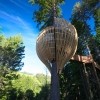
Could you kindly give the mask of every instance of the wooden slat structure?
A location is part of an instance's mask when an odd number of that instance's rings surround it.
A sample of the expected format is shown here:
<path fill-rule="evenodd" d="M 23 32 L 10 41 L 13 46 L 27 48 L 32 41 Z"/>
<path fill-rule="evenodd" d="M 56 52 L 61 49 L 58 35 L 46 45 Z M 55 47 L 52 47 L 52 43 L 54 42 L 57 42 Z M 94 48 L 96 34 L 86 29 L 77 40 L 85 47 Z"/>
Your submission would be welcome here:
<path fill-rule="evenodd" d="M 74 55 L 77 48 L 78 40 L 76 29 L 75 30 L 74 26 L 67 22 L 63 19 L 59 18 L 55 18 L 55 24 L 54 26 L 50 26 L 46 28 L 42 31 L 41 30 L 40 34 L 37 39 L 36 46 L 37 54 L 40 59 L 46 66 L 50 70 L 51 70 L 51 66 L 50 64 L 53 59 L 56 59 L 57 66 L 57 70 L 61 70 L 67 61 Z"/>
<path fill-rule="evenodd" d="M 70 59 L 73 60 L 74 60 L 85 63 L 92 63 L 93 61 L 93 59 L 91 55 L 87 56 L 75 55 Z"/>
<path fill-rule="evenodd" d="M 70 59 L 73 60 L 74 60 L 85 63 L 86 64 L 87 63 L 91 63 L 97 68 L 100 70 L 100 65 L 97 64 L 93 59 L 92 55 L 84 56 L 79 55 L 75 55 Z"/>

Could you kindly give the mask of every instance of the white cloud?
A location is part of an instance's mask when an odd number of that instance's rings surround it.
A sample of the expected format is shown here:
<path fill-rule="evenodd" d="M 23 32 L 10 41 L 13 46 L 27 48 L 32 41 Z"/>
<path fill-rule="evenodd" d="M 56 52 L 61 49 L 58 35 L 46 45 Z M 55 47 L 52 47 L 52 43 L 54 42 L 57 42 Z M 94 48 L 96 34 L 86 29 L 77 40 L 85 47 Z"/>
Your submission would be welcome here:
<path fill-rule="evenodd" d="M 29 9 L 31 5 L 29 7 L 27 2 L 27 5 L 25 1 L 18 0 L 14 1 L 16 0 L 9 0 L 9 1 L 18 7 L 26 11 L 28 12 L 26 13 L 30 12 L 26 9 Z"/>
<path fill-rule="evenodd" d="M 22 70 L 23 71 L 36 74 L 37 73 L 44 73 L 45 75 L 46 71 L 46 68 L 44 64 L 40 61 L 36 53 L 36 42 L 37 34 L 32 26 L 27 22 L 23 19 L 21 17 L 10 14 L 6 12 L 0 10 L 0 20 L 1 18 L 3 19 L 5 23 L 3 23 L 5 27 L 3 28 L 7 28 L 8 27 L 10 31 L 8 32 L 10 33 L 12 31 L 13 33 L 16 32 L 14 33 L 18 32 L 16 33 L 22 33 L 23 38 L 25 47 L 25 58 L 23 59 L 24 63 L 24 66 Z M 8 34 L 10 35 L 8 36 L 14 35 L 14 34 Z M 7 31 L 6 35 L 8 33 Z M 17 30 L 19 31 L 16 31 Z"/>
<path fill-rule="evenodd" d="M 21 17 L 13 15 L 4 11 L 1 11 L 0 9 L 0 19 L 4 20 L 4 23 L 2 24 L 5 24 L 6 27 L 11 28 L 17 30 L 21 30 L 22 31 L 23 29 L 24 32 L 30 34 L 28 33 L 33 33 L 34 30 L 33 29 L 32 25 L 31 25 L 23 19 Z M 3 26 L 5 25 L 1 25 Z M 21 33 L 20 31 L 19 33 Z M 8 23 L 10 24 L 7 24 Z"/>
<path fill-rule="evenodd" d="M 17 1 L 17 2 L 13 0 L 8 0 L 17 6 L 21 8 L 23 8 L 21 4 L 20 6 L 20 2 L 19 4 L 18 0 Z"/>

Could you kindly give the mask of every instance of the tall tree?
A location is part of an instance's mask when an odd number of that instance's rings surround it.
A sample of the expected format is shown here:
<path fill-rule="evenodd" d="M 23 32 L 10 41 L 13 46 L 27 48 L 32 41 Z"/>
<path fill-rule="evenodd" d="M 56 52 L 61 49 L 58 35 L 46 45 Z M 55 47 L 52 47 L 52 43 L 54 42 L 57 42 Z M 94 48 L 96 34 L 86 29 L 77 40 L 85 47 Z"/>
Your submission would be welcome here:
<path fill-rule="evenodd" d="M 87 100 L 86 96 L 85 95 L 82 83 L 83 82 L 83 78 L 80 77 L 82 77 L 81 73 L 82 75 L 82 71 L 80 74 L 81 68 L 82 66 L 83 68 L 82 63 L 75 61 L 69 61 L 71 62 L 67 63 L 63 70 L 61 75 L 60 76 L 60 82 L 61 96 L 61 100 Z"/>
<path fill-rule="evenodd" d="M 62 86 L 61 84 L 61 92 L 62 100 L 71 100 L 75 99 L 82 100 L 82 99 L 89 100 L 99 100 L 100 98 L 99 96 L 100 90 L 99 91 L 96 83 L 92 80 L 95 80 L 96 82 L 97 83 L 95 75 L 96 70 L 93 66 L 92 64 L 87 64 L 85 67 L 85 64 L 77 62 L 70 62 L 70 63 L 66 65 L 63 71 L 63 75 L 61 75 L 61 83 L 59 83 L 64 85 Z M 88 25 L 88 21 L 94 12 L 90 11 L 90 7 L 83 2 L 84 0 L 82 2 L 78 2 L 74 7 L 72 16 L 71 20 L 73 25 L 76 27 L 78 33 L 79 39 L 78 43 L 79 41 L 78 47 L 77 54 L 86 55 L 86 56 L 90 54 L 90 50 L 88 49 L 87 51 L 87 46 L 89 46 L 91 50 L 93 55 L 96 53 L 93 50 L 99 45 L 95 45 L 94 40 L 96 41 L 96 38 L 90 33 L 92 33 L 89 23 Z M 98 71 L 98 76 L 100 73 L 100 71 Z M 85 0 L 88 1 L 93 1 L 91 0 Z M 93 5 L 95 5 L 94 2 Z M 97 0 L 92 0 L 95 1 Z M 95 46 L 92 45 L 94 44 Z M 93 9 L 92 7 L 91 9 Z M 84 90 L 83 88 L 84 86 Z M 91 41 L 92 40 L 94 41 Z M 99 61 L 100 63 L 100 60 Z"/>
<path fill-rule="evenodd" d="M 37 22 L 40 29 L 40 30 L 44 28 L 53 24 L 53 20 L 54 14 L 53 10 L 54 8 L 53 9 L 55 3 L 56 8 L 56 17 L 61 17 L 61 12 L 60 5 L 64 3 L 65 0 L 29 0 L 29 2 L 33 5 L 37 5 L 38 6 L 38 10 L 35 11 L 33 15 L 34 22 L 35 20 Z"/>
<path fill-rule="evenodd" d="M 16 36 L 7 38 L 3 35 L 0 35 L 0 99 L 3 98 L 1 99 L 5 98 L 3 99 L 5 100 L 7 99 L 6 94 L 7 96 L 7 91 L 12 88 L 11 80 L 17 78 L 16 72 L 15 74 L 14 71 L 16 71 L 21 70 L 21 69 L 23 65 L 22 61 L 21 63 L 23 56 L 24 58 L 24 48 L 22 40 L 20 36 Z"/>
<path fill-rule="evenodd" d="M 20 36 L 16 36 L 7 38 L 2 35 L 0 35 L 0 49 L 1 47 L 0 52 L 0 65 L 3 66 L 7 66 L 5 67 L 12 69 L 10 70 L 16 71 L 21 70 L 22 66 L 23 66 L 23 62 L 21 62 L 23 57 L 24 57 L 24 50 L 25 46 L 23 46 L 23 44 L 22 40 Z"/>
<path fill-rule="evenodd" d="M 95 30 L 96 34 L 94 38 L 92 38 L 91 42 L 93 43 L 91 44 L 95 44 L 91 47 L 95 48 L 95 49 L 91 51 L 96 52 L 94 54 L 94 58 L 99 64 L 100 60 L 100 1 L 98 0 L 83 0 L 84 5 L 89 9 L 87 10 L 91 13 L 91 17 L 92 16 L 94 20 Z"/>
<path fill-rule="evenodd" d="M 86 52 L 85 51 L 87 48 L 88 43 L 90 38 L 92 37 L 90 25 L 89 26 L 87 21 L 90 19 L 90 12 L 88 11 L 88 7 L 87 7 L 83 4 L 85 3 L 77 2 L 74 7 L 73 10 L 72 16 L 71 19 L 72 24 L 74 25 L 78 33 L 78 38 L 79 36 L 78 41 L 78 48 L 77 53 L 82 55 L 86 55 Z"/>
<path fill-rule="evenodd" d="M 55 17 L 60 17 L 61 13 L 60 14 L 60 9 L 59 5 L 62 3 L 63 3 L 64 0 L 47 0 L 49 1 L 45 0 L 40 0 L 36 1 L 34 0 L 30 0 L 32 4 L 33 3 L 34 5 L 34 3 L 39 5 L 39 8 L 36 12 L 35 10 L 34 16 L 35 14 L 35 19 L 40 26 L 41 24 L 40 29 L 42 29 L 48 26 L 53 26 L 55 23 L 54 24 L 55 20 L 54 21 Z M 55 57 L 51 62 L 50 60 L 51 66 L 51 93 L 50 100 L 57 100 L 61 99 L 59 97 L 59 92 L 60 94 L 59 89 L 59 84 L 57 72 L 56 58 L 56 54 Z M 53 52 L 56 52 L 56 44 L 55 47 L 55 51 Z M 54 39 L 55 37 L 55 31 L 54 33 Z"/>

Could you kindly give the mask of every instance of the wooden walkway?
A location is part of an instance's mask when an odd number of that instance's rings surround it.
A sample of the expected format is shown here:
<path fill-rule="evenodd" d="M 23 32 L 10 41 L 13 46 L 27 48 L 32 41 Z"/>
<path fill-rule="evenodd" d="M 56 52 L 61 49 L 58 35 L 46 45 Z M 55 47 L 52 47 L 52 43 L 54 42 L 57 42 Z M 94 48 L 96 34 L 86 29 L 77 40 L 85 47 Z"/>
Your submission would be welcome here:
<path fill-rule="evenodd" d="M 100 65 L 97 64 L 93 59 L 92 55 L 87 56 L 75 55 L 70 59 L 73 60 L 74 60 L 85 63 L 85 64 L 88 63 L 92 63 L 94 66 L 100 70 Z"/>

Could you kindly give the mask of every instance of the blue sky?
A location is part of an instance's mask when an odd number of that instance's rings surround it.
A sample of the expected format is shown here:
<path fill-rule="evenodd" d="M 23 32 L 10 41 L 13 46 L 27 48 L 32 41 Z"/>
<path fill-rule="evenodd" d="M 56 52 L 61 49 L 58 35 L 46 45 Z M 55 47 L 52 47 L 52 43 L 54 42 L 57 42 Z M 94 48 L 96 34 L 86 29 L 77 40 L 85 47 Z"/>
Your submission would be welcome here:
<path fill-rule="evenodd" d="M 5 36 L 10 37 L 8 36 L 13 36 L 17 34 L 21 35 L 23 38 L 24 43 L 25 47 L 25 58 L 23 59 L 24 63 L 24 65 L 22 71 L 25 72 L 34 73 L 32 74 L 41 73 L 46 73 L 46 69 L 45 65 L 41 62 L 37 56 L 36 51 L 36 39 L 38 35 L 39 31 L 37 27 L 36 28 L 37 23 L 32 20 L 33 12 L 36 8 L 37 7 L 33 7 L 30 3 L 29 5 L 28 0 L 0 0 L 0 27 L 2 28 L 2 32 Z M 71 15 L 73 6 L 75 3 L 76 2 L 80 0 L 66 0 L 65 4 L 62 7 L 63 13 L 62 13 L 65 19 L 69 21 L 69 19 Z"/>

